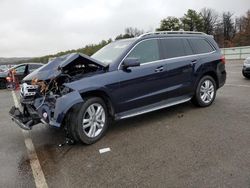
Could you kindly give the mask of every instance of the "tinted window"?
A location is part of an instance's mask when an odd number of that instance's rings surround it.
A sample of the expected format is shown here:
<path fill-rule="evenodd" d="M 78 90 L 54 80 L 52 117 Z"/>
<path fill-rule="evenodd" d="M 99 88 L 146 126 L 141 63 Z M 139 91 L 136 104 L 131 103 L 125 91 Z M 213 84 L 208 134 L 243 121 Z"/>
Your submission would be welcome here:
<path fill-rule="evenodd" d="M 188 55 L 185 48 L 184 40 L 179 38 L 165 38 L 167 39 L 162 39 L 161 41 L 164 54 L 164 58 L 171 58 L 183 56 Z"/>
<path fill-rule="evenodd" d="M 151 39 L 153 40 L 149 40 L 143 41 L 136 46 L 130 53 L 127 57 L 128 58 L 138 58 L 140 61 L 140 63 L 144 63 L 149 62 L 156 61 L 160 59 L 159 55 L 159 51 L 158 42 L 156 39 Z"/>
<path fill-rule="evenodd" d="M 32 72 L 42 66 L 43 65 L 35 64 L 29 64 L 29 71 Z"/>
<path fill-rule="evenodd" d="M 200 38 L 197 38 L 193 39 L 188 39 L 196 55 L 197 54 L 208 53 L 214 51 L 214 50 L 210 44 L 204 39 Z"/>

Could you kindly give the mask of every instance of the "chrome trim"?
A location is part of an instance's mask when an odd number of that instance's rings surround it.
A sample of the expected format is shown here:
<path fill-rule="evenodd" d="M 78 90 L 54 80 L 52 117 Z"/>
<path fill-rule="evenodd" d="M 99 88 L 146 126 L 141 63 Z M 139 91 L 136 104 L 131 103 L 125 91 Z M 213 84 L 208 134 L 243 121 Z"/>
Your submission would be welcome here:
<path fill-rule="evenodd" d="M 141 66 L 150 64 L 164 61 L 168 61 L 173 60 L 185 58 L 198 56 L 205 55 L 207 55 L 215 53 L 217 51 L 211 51 L 213 52 L 198 54 L 190 55 L 177 57 L 165 59 L 154 61 L 146 63 L 141 64 Z"/>
<path fill-rule="evenodd" d="M 192 57 L 203 55 L 207 55 L 212 54 L 216 52 L 216 50 L 214 50 L 214 51 L 206 53 L 197 54 L 182 56 L 170 58 L 163 59 L 149 62 L 141 64 L 140 66 L 148 65 L 149 64 L 156 63 L 164 61 L 168 61 L 178 59 Z M 134 48 L 142 42 L 149 40 L 153 40 L 158 39 L 156 40 L 161 40 L 164 38 L 149 38 L 151 39 L 146 39 L 139 42 L 131 49 L 121 61 L 119 65 L 117 70 L 120 70 L 122 62 L 123 62 Z"/>
<path fill-rule="evenodd" d="M 28 85 L 27 83 L 23 83 L 21 86 L 20 92 L 20 96 L 24 97 L 29 96 L 33 96 L 37 93 L 34 91 L 28 91 L 31 90 L 36 90 L 38 87 L 38 85 Z"/>
<path fill-rule="evenodd" d="M 175 102 L 170 102 L 172 103 L 165 104 L 161 106 L 156 107 L 146 110 L 134 113 L 129 115 L 121 116 L 120 119 L 124 119 L 132 117 L 143 114 L 151 112 L 157 110 L 172 106 L 187 102 L 191 100 L 191 98 L 187 98 L 187 99 L 180 100 Z"/>

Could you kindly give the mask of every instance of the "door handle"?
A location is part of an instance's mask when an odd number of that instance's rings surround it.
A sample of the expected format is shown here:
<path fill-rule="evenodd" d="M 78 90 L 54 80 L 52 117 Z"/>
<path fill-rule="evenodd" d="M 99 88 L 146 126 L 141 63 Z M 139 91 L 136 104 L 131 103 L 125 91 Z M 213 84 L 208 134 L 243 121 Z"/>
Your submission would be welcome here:
<path fill-rule="evenodd" d="M 190 65 L 192 66 L 197 63 L 197 59 L 195 59 L 191 61 Z"/>
<path fill-rule="evenodd" d="M 159 66 L 161 67 L 157 67 L 155 70 L 155 72 L 162 72 L 164 70 L 163 66 Z"/>

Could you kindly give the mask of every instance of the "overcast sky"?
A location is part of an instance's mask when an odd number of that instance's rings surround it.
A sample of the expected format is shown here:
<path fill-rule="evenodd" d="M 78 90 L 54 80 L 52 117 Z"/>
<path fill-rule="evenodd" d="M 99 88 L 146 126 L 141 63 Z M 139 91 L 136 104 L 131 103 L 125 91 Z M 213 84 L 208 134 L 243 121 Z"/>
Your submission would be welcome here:
<path fill-rule="evenodd" d="M 194 9 L 198 11 L 203 7 L 207 7 L 215 9 L 220 13 L 224 11 L 232 11 L 236 16 L 243 15 L 250 7 L 250 0 L 183 0 L 129 0 L 0 0 L 0 57 L 10 57 L 39 56 L 51 54 L 64 50 L 80 48 L 90 43 L 97 43 L 103 39 L 113 38 L 124 31 L 125 27 L 136 27 L 145 31 L 153 30 L 158 27 L 161 19 L 168 16 L 174 16 L 181 17 L 189 9 Z"/>

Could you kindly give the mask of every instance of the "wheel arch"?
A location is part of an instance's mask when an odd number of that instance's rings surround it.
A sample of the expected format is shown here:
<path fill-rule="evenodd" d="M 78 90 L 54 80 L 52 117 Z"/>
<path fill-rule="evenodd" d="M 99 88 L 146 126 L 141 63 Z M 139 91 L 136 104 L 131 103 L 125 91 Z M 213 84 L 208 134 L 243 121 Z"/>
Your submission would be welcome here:
<path fill-rule="evenodd" d="M 217 75 L 214 71 L 208 71 L 206 72 L 205 72 L 202 74 L 201 75 L 197 81 L 196 80 L 195 88 L 196 88 L 198 84 L 200 79 L 201 79 L 205 76 L 210 76 L 215 80 L 216 84 L 216 87 L 218 90 L 219 86 L 219 81 Z"/>
<path fill-rule="evenodd" d="M 93 90 L 89 91 L 81 93 L 81 97 L 82 95 L 83 100 L 90 97 L 98 97 L 102 99 L 105 103 L 107 106 L 109 115 L 112 117 L 114 117 L 115 111 L 114 105 L 111 99 L 111 98 L 105 91 L 101 90 Z"/>

